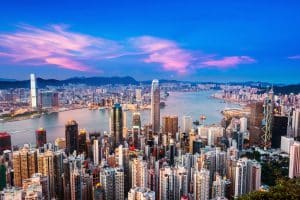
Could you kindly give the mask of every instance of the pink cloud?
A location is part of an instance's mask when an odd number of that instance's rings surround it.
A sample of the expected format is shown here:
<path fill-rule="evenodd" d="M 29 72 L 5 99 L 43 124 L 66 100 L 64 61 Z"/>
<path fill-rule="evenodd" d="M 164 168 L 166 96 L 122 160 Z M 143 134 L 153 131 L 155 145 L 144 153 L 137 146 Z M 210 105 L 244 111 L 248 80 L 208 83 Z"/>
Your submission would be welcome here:
<path fill-rule="evenodd" d="M 223 68 L 227 68 L 234 67 L 241 64 L 248 64 L 255 63 L 256 61 L 256 60 L 248 56 L 230 56 L 228 57 L 224 57 L 220 59 L 212 59 L 205 61 L 201 62 L 201 65 L 205 67 L 210 67 Z"/>
<path fill-rule="evenodd" d="M 293 56 L 289 56 L 288 59 L 294 59 L 292 60 L 300 59 L 300 55 L 295 55 Z"/>
<path fill-rule="evenodd" d="M 72 70 L 83 71 L 94 71 L 83 62 L 92 59 L 96 60 L 109 59 L 112 57 L 118 57 L 120 49 L 120 47 L 117 42 L 101 38 L 98 38 L 78 33 L 67 31 L 65 27 L 57 25 L 51 26 L 45 29 L 42 29 L 30 26 L 23 25 L 19 31 L 11 34 L 0 34 L 0 56 L 9 58 L 14 62 L 23 64 L 50 65 Z"/>
<path fill-rule="evenodd" d="M 164 70 L 171 71 L 175 71 L 179 73 L 186 73 L 194 58 L 191 53 L 187 50 L 181 48 L 174 42 L 169 40 L 148 36 L 141 36 L 143 37 L 132 38 L 131 40 L 134 46 L 143 51 L 148 56 L 144 60 L 144 62 L 149 63 L 158 63 L 162 64 Z"/>

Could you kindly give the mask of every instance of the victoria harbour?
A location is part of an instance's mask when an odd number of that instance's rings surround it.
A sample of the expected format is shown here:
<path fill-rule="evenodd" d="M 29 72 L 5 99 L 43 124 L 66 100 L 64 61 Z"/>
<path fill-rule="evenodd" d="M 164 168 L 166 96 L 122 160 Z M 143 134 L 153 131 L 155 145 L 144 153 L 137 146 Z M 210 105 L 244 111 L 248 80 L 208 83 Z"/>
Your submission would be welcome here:
<path fill-rule="evenodd" d="M 0 123 L 0 132 L 5 130 L 11 133 L 13 144 L 18 145 L 27 143 L 29 144 L 35 142 L 35 130 L 42 127 L 47 130 L 47 137 L 48 141 L 53 141 L 58 137 L 64 137 L 65 123 L 69 120 L 73 119 L 79 122 L 79 128 L 85 129 L 89 132 L 100 131 L 100 132 L 109 131 L 109 122 L 110 112 L 108 109 L 102 110 L 91 110 L 87 109 L 79 109 L 43 115 L 39 118 L 36 118 L 18 121 Z M 213 124 L 211 123 L 219 124 L 222 118 L 221 111 L 227 106 L 232 107 L 236 107 L 239 105 L 227 104 L 217 99 L 212 98 L 211 95 L 216 91 L 210 90 L 212 91 L 188 92 L 172 92 L 167 99 L 165 108 L 161 108 L 161 115 L 179 115 L 179 124 L 180 126 L 182 116 L 191 116 L 195 120 L 199 120 L 199 115 L 204 115 L 207 117 L 206 124 Z M 142 123 L 144 124 L 149 121 L 150 114 L 150 110 L 140 110 Z M 126 111 L 127 119 L 127 126 L 131 127 L 132 111 Z"/>

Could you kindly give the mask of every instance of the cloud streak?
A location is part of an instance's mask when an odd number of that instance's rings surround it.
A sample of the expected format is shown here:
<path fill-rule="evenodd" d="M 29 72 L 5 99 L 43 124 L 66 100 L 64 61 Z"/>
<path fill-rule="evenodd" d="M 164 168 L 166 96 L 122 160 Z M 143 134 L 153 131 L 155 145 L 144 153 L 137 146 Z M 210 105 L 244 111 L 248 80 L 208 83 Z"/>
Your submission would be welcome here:
<path fill-rule="evenodd" d="M 256 63 L 255 59 L 248 56 L 235 56 L 219 57 L 203 54 L 199 55 L 199 52 L 193 51 L 183 48 L 177 43 L 171 40 L 150 36 L 142 36 L 130 38 L 129 40 L 117 41 L 99 37 L 95 37 L 88 35 L 69 31 L 66 26 L 58 25 L 49 26 L 44 29 L 26 25 L 21 25 L 15 33 L 0 34 L 0 57 L 8 58 L 11 62 L 39 66 L 51 66 L 71 70 L 87 72 L 100 72 L 101 70 L 95 68 L 88 64 L 95 61 L 101 61 L 111 59 L 117 59 L 122 56 L 143 57 L 142 62 L 147 63 L 157 63 L 163 71 L 171 71 L 180 74 L 185 74 L 197 68 L 213 68 L 222 69 L 231 68 L 243 64 L 247 64 Z M 299 56 L 294 56 L 289 59 L 298 59 Z"/>
<path fill-rule="evenodd" d="M 20 31 L 12 34 L 0 34 L 0 46 L 3 48 L 0 51 L 0 56 L 7 57 L 16 63 L 25 63 L 40 65 L 44 64 L 72 70 L 83 71 L 95 71 L 85 63 L 81 61 L 91 59 L 96 60 L 109 59 L 113 54 L 116 58 L 116 52 L 118 52 L 120 48 L 117 42 L 101 38 L 97 38 L 87 35 L 71 32 L 66 30 L 66 27 L 57 25 L 48 27 L 47 29 L 41 29 L 30 26 L 22 25 Z"/>
<path fill-rule="evenodd" d="M 144 52 L 147 56 L 143 61 L 146 63 L 160 63 L 164 70 L 171 71 L 175 71 L 179 73 L 186 73 L 189 67 L 194 59 L 192 54 L 187 50 L 181 48 L 174 42 L 169 40 L 148 36 L 141 36 L 143 37 L 132 38 L 133 45 Z"/>
<path fill-rule="evenodd" d="M 296 60 L 300 59 L 300 55 L 295 55 L 293 56 L 289 56 L 288 59 L 295 60 Z"/>
<path fill-rule="evenodd" d="M 212 67 L 223 68 L 221 69 L 227 68 L 234 67 L 241 64 L 248 64 L 255 63 L 256 61 L 256 60 L 248 56 L 230 56 L 228 57 L 224 57 L 220 59 L 212 59 L 202 62 L 201 61 L 201 65 L 208 67 Z"/>

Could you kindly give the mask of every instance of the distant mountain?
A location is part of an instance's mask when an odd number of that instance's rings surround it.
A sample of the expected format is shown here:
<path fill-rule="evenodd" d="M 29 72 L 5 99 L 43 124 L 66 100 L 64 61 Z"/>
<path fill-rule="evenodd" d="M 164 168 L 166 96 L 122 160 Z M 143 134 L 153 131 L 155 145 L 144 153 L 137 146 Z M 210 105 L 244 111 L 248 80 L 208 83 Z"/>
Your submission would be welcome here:
<path fill-rule="evenodd" d="M 60 86 L 72 84 L 84 84 L 92 86 L 98 86 L 110 84 L 119 84 L 130 85 L 128 84 L 136 85 L 140 83 L 133 78 L 128 76 L 125 77 L 87 77 L 89 78 L 81 77 L 77 77 L 64 80 L 48 79 L 37 78 L 37 83 L 39 88 L 44 88 L 47 86 Z M 29 88 L 30 86 L 30 80 L 14 81 L 1 81 L 0 79 L 0 89 L 17 88 Z"/>

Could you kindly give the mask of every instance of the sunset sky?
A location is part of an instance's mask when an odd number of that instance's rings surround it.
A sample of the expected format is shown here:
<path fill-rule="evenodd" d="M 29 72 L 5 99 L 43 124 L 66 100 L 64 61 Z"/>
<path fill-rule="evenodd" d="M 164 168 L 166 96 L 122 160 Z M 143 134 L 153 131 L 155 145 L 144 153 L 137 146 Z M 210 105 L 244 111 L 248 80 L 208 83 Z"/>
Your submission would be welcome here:
<path fill-rule="evenodd" d="M 300 83 L 300 1 L 237 0 L 221 1 L 174 1 L 145 1 L 115 1 L 111 0 L 101 1 L 27 1 L 10 1 L 1 1 L 0 12 L 0 78 L 21 79 L 29 79 L 29 73 L 35 72 L 38 77 L 62 79 L 77 76 L 132 76 L 138 80 L 145 80 L 157 78 L 204 81 L 263 81 L 287 83 Z"/>

